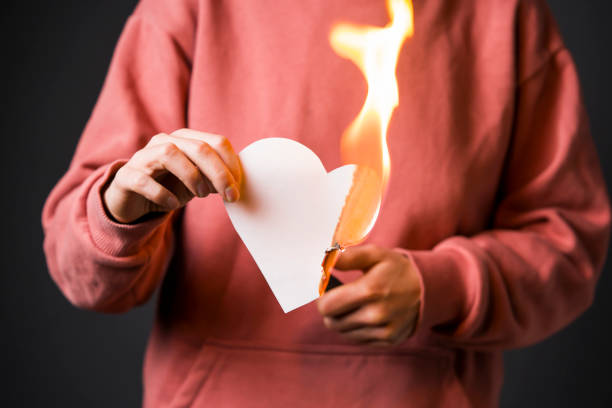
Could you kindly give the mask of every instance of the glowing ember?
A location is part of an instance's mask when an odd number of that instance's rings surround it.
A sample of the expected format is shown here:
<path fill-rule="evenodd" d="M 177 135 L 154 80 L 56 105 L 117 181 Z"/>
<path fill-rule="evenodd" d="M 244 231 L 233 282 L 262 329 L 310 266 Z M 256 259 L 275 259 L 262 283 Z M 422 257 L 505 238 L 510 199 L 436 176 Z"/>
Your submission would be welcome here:
<path fill-rule="evenodd" d="M 333 27 L 330 36 L 331 46 L 337 54 L 354 62 L 364 74 L 368 87 L 368 93 L 360 113 L 344 132 L 341 142 L 342 161 L 346 164 L 358 164 L 354 177 L 352 189 L 348 196 L 333 238 L 331 249 L 327 253 L 323 261 L 323 275 L 319 290 L 322 295 L 328 285 L 331 269 L 334 265 L 341 249 L 361 242 L 372 228 L 377 218 L 383 196 L 390 174 L 391 162 L 386 140 L 387 130 L 393 111 L 399 102 L 397 79 L 395 73 L 399 53 L 404 40 L 413 34 L 414 28 L 413 9 L 412 0 L 387 0 L 387 8 L 392 21 L 386 27 L 361 26 L 348 23 L 340 23 Z"/>

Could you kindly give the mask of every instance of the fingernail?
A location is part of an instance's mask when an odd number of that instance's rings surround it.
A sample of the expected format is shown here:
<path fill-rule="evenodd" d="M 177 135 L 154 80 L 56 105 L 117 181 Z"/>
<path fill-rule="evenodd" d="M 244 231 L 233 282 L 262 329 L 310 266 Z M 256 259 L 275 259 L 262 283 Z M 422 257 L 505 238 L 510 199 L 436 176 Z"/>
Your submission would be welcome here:
<path fill-rule="evenodd" d="M 199 197 L 204 197 L 209 191 L 205 183 L 204 182 L 200 182 L 197 187 L 197 192 Z"/>
<path fill-rule="evenodd" d="M 239 196 L 239 192 L 236 186 L 235 185 L 231 185 L 225 189 L 225 195 L 226 201 L 231 202 L 238 200 Z"/>

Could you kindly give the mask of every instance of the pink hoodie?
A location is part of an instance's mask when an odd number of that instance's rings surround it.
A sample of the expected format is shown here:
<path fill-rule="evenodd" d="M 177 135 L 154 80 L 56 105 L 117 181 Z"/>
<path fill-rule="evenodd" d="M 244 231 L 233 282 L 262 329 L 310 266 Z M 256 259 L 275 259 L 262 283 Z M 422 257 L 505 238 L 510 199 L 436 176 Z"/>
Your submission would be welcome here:
<path fill-rule="evenodd" d="M 226 135 L 238 151 L 261 137 L 291 137 L 312 148 L 330 170 L 339 165 L 339 135 L 357 113 L 365 95 L 365 81 L 354 64 L 335 55 L 326 40 L 332 23 L 341 20 L 382 26 L 389 20 L 383 0 L 253 1 L 143 0 L 126 24 L 102 92 L 69 169 L 50 196 L 44 210 L 45 250 L 51 275 L 67 298 L 79 307 L 106 312 L 122 312 L 142 303 L 161 285 L 156 321 L 148 346 L 144 368 L 145 407 L 211 406 L 216 407 L 291 407 L 496 406 L 502 382 L 502 350 L 538 342 L 568 324 L 590 305 L 607 247 L 610 216 L 608 200 L 583 107 L 575 68 L 543 0 L 415 1 L 416 35 L 403 46 L 397 67 L 401 102 L 390 124 L 389 142 L 393 166 L 388 194 L 369 242 L 406 251 L 418 265 L 424 289 L 417 333 L 398 348 L 374 349 L 348 344 L 324 326 L 314 303 L 285 315 L 231 225 L 218 196 L 192 200 L 184 210 L 134 225 L 120 225 L 107 218 L 99 192 L 120 165 L 157 133 L 184 127 Z"/>

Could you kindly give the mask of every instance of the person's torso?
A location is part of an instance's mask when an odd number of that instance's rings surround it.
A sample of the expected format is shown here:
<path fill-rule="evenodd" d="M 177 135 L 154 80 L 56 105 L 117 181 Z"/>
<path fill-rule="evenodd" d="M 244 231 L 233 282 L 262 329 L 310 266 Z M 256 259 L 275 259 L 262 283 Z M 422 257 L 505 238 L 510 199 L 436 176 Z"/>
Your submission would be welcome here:
<path fill-rule="evenodd" d="M 388 248 L 429 249 L 448 236 L 474 234 L 489 227 L 512 128 L 516 79 L 514 2 L 437 2 L 416 0 L 415 5 L 415 33 L 402 47 L 398 63 L 399 105 L 393 115 L 387 136 L 391 159 L 391 177 L 379 217 L 367 241 Z M 158 351 L 163 333 L 182 338 L 194 364 L 220 371 L 206 383 L 208 405 L 214 406 L 216 396 L 226 394 L 231 386 L 263 390 L 270 375 L 280 386 L 274 404 L 281 406 L 283 387 L 291 388 L 296 378 L 313 387 L 312 394 L 336 395 L 340 404 L 347 390 L 334 388 L 326 379 L 351 375 L 347 384 L 369 384 L 376 398 L 368 396 L 368 389 L 356 390 L 365 406 L 386 401 L 430 401 L 449 397 L 435 390 L 457 387 L 453 376 L 454 352 L 440 347 L 423 334 L 392 350 L 373 350 L 349 344 L 324 327 L 314 302 L 285 315 L 230 222 L 219 196 L 189 202 L 177 226 L 177 248 L 161 292 L 153 343 Z M 329 171 L 340 165 L 340 139 L 343 131 L 359 112 L 367 91 L 364 77 L 353 63 L 334 54 L 327 37 L 334 22 L 343 21 L 382 26 L 390 20 L 383 1 L 311 1 L 295 2 L 230 0 L 226 1 L 200 1 L 188 104 L 188 127 L 227 136 L 237 152 L 262 137 L 293 138 L 313 150 Z M 453 393 L 459 407 L 464 401 L 459 387 Z"/>

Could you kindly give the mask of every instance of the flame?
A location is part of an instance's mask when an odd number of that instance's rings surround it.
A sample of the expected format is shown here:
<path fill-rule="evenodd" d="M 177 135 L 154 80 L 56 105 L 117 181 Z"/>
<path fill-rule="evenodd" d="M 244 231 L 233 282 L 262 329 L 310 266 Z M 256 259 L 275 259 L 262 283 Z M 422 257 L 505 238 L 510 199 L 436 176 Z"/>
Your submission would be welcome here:
<path fill-rule="evenodd" d="M 333 26 L 330 36 L 331 46 L 337 54 L 354 62 L 362 72 L 367 82 L 368 92 L 363 106 L 359 114 L 343 134 L 341 145 L 342 158 L 345 163 L 357 164 L 369 167 L 378 173 L 384 190 L 388 182 L 391 164 L 386 139 L 388 126 L 393 112 L 399 102 L 398 84 L 395 72 L 401 46 L 406 38 L 413 35 L 414 29 L 412 0 L 387 0 L 387 8 L 392 21 L 385 27 L 360 26 L 352 24 L 342 23 Z"/>
<path fill-rule="evenodd" d="M 338 256 L 338 250 L 347 246 L 356 244 L 363 240 L 376 222 L 382 199 L 390 177 L 391 161 L 386 139 L 388 127 L 394 110 L 399 102 L 398 84 L 395 72 L 400 50 L 404 41 L 414 33 L 414 14 L 412 0 L 387 0 L 386 4 L 391 20 L 385 27 L 364 26 L 348 23 L 339 23 L 334 26 L 330 34 L 330 42 L 333 49 L 338 55 L 354 62 L 364 75 L 368 88 L 367 95 L 361 111 L 345 131 L 341 140 L 341 149 L 342 161 L 346 164 L 358 164 L 352 187 L 348 196 L 335 232 L 331 248 L 327 251 L 323 264 L 323 275 L 320 287 L 320 293 L 324 292 L 330 277 L 330 272 Z"/>

